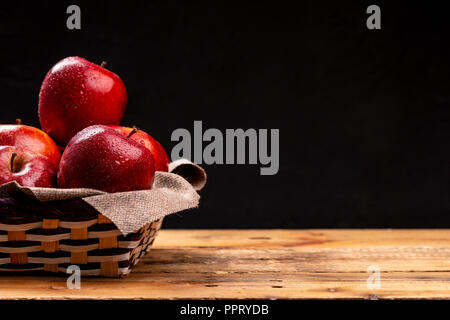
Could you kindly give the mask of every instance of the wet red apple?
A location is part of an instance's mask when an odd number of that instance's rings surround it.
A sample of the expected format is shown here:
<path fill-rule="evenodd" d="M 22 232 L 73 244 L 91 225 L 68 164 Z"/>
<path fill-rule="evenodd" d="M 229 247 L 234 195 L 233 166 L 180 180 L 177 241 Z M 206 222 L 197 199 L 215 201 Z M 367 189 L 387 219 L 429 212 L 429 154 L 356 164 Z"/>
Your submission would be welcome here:
<path fill-rule="evenodd" d="M 125 112 L 127 97 L 125 85 L 119 76 L 103 67 L 80 57 L 69 57 L 60 61 L 47 73 L 42 84 L 39 95 L 39 117 L 42 129 L 47 133 L 60 145 L 65 146 L 72 137 L 79 131 L 89 126 L 97 124 L 119 124 Z"/>
<path fill-rule="evenodd" d="M 137 190 L 152 189 L 155 172 L 153 156 L 149 150 L 138 142 L 107 126 L 101 125 L 95 125 L 84 129 L 75 135 L 68 144 L 62 156 L 57 177 L 58 186 L 62 188 L 89 188 L 111 192 L 119 192 Z"/>
<path fill-rule="evenodd" d="M 40 154 L 34 153 L 28 150 L 11 146 L 0 146 L 0 184 L 15 181 L 23 186 L 30 187 L 54 187 L 56 180 L 56 168 L 52 162 L 46 157 Z"/>
<path fill-rule="evenodd" d="M 135 133 L 131 135 L 131 139 L 135 140 L 143 145 L 151 151 L 154 159 L 155 165 L 155 170 L 158 171 L 168 172 L 169 159 L 167 154 L 161 144 L 148 134 L 141 130 L 134 127 L 132 128 L 113 125 L 108 126 L 114 129 L 126 136 L 130 135 L 130 134 L 134 129 Z"/>
<path fill-rule="evenodd" d="M 54 141 L 43 131 L 37 128 L 25 125 L 22 125 L 20 119 L 17 119 L 15 125 L 0 125 L 0 146 L 14 146 L 20 148 L 27 149 L 32 152 L 40 154 L 46 157 L 57 167 L 60 160 L 60 152 L 58 147 Z"/>

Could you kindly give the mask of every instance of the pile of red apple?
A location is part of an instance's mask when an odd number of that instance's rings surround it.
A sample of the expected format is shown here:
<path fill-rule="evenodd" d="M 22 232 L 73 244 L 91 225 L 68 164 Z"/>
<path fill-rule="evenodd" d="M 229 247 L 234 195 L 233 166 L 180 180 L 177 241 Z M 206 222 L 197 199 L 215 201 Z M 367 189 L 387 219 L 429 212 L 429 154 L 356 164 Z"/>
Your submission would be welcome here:
<path fill-rule="evenodd" d="M 42 130 L 22 124 L 19 120 L 15 125 L 0 125 L 0 185 L 14 180 L 21 185 L 29 187 L 89 188 L 111 192 L 151 189 L 156 171 L 168 171 L 169 159 L 162 146 L 148 134 L 138 129 L 119 126 L 126 108 L 127 98 L 125 85 L 119 76 L 106 69 L 103 64 L 100 66 L 79 57 L 68 57 L 57 63 L 47 74 L 42 84 L 39 96 L 39 117 Z"/>

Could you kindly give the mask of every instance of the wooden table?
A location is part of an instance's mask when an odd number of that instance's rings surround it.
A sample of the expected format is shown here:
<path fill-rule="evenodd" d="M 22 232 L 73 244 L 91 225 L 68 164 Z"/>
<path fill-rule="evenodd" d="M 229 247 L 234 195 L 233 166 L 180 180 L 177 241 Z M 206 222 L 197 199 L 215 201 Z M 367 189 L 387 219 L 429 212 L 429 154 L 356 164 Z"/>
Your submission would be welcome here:
<path fill-rule="evenodd" d="M 122 279 L 82 278 L 80 290 L 67 290 L 65 277 L 0 276 L 0 298 L 5 299 L 143 299 L 251 299 L 345 299 L 349 298 L 368 299 L 423 298 L 427 299 L 450 298 L 450 230 L 314 230 L 162 230 L 152 250 L 128 277 Z M 370 271 L 380 270 L 378 283 L 377 274 Z M 366 282 L 371 275 L 373 281 Z"/>

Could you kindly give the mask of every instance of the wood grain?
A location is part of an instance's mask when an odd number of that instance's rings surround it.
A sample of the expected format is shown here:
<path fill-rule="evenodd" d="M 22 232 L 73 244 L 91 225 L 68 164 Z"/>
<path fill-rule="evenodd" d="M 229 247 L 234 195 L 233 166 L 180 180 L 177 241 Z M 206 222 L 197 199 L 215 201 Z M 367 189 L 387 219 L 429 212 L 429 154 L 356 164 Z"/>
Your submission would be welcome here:
<path fill-rule="evenodd" d="M 0 276 L 0 299 L 250 299 L 394 299 L 398 298 L 417 299 L 450 299 L 450 230 L 317 230 L 162 230 L 156 240 L 153 248 L 128 277 L 122 279 L 82 278 L 80 290 L 68 290 L 65 276 L 40 277 L 34 276 Z M 366 271 L 370 265 L 380 269 L 380 288 L 368 289 L 367 280 L 371 274 Z"/>

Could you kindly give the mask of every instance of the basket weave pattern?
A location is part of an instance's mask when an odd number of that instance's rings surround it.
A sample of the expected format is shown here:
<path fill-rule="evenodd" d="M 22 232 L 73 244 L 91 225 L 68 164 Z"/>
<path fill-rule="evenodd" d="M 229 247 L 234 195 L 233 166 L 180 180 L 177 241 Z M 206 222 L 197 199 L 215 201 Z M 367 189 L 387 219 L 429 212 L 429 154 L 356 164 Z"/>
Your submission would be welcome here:
<path fill-rule="evenodd" d="M 161 227 L 162 219 L 148 224 L 134 233 L 124 236 L 108 218 L 87 207 L 79 202 L 79 214 L 74 215 L 73 205 L 70 213 L 65 217 L 64 208 L 60 208 L 61 216 L 57 218 L 53 217 L 50 211 L 41 218 L 34 215 L 13 217 L 9 216 L 7 220 L 0 220 L 0 271 L 36 271 L 65 272 L 70 265 L 76 265 L 80 267 L 82 275 L 112 277 L 119 277 L 128 274 L 150 248 Z"/>

